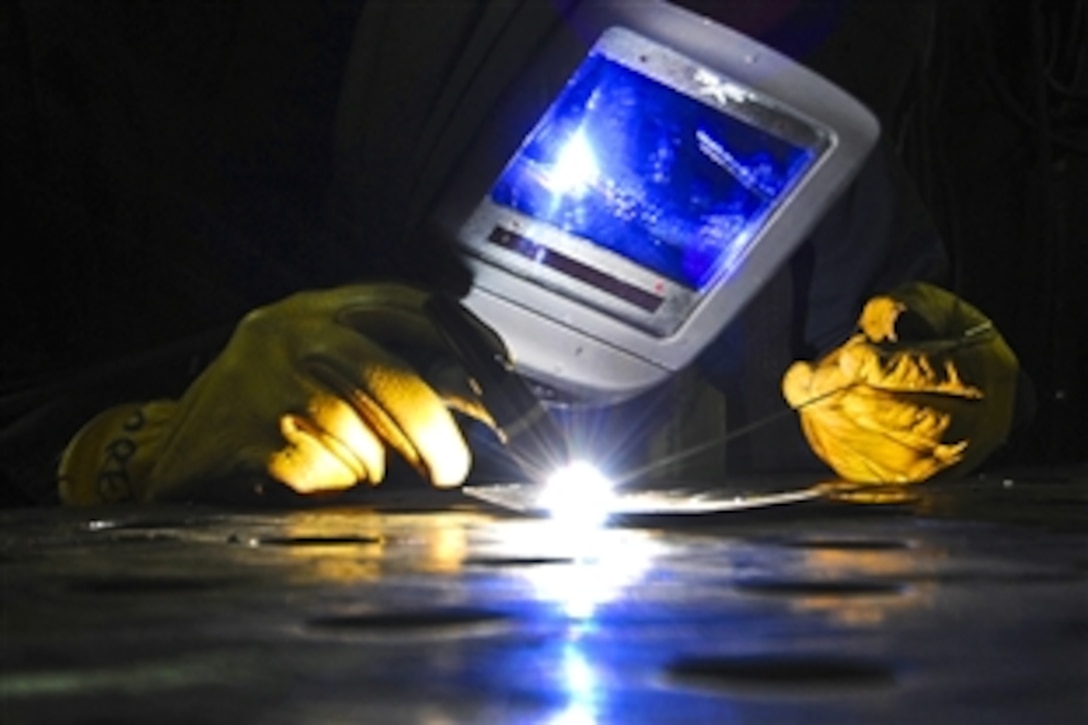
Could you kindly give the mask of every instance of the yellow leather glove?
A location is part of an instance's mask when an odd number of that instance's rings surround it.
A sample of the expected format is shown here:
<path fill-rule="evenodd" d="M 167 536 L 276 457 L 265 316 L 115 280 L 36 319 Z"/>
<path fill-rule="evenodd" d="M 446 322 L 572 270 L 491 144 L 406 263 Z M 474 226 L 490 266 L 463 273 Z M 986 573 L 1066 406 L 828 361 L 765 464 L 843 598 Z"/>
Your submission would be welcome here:
<path fill-rule="evenodd" d="M 422 308 L 428 294 L 403 285 L 375 284 L 301 293 L 250 313 L 240 322 L 226 347 L 177 401 L 164 400 L 126 405 L 107 410 L 86 424 L 67 446 L 58 469 L 61 500 L 77 506 L 125 500 L 233 498 L 259 492 L 271 478 L 302 494 L 343 490 L 362 482 L 377 484 L 385 477 L 388 451 L 395 451 L 437 487 L 461 484 L 471 466 L 471 453 L 451 410 L 458 410 L 490 424 L 490 417 L 473 395 L 466 376 L 449 364 L 450 350 Z M 412 358 L 446 361 L 419 371 L 400 353 L 413 350 Z M 500 350 L 502 344 L 490 330 L 483 331 Z M 437 370 L 439 379 L 422 377 Z"/>
<path fill-rule="evenodd" d="M 1018 359 L 989 320 L 980 311 L 949 292 L 925 283 L 912 283 L 868 301 L 859 319 L 859 333 L 816 363 L 796 362 L 785 373 L 781 387 L 788 403 L 799 412 L 803 431 L 813 451 L 846 481 L 895 483 L 919 482 L 939 475 L 963 474 L 978 465 L 1006 439 L 1012 423 L 1018 368 Z"/>

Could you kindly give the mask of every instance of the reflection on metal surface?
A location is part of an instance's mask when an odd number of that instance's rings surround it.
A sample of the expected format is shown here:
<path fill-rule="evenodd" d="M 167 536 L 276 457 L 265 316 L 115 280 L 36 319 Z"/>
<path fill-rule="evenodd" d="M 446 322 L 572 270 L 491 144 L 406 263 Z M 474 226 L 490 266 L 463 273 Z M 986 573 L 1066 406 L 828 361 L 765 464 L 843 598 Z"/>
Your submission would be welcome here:
<path fill-rule="evenodd" d="M 647 532 L 594 528 L 572 529 L 549 520 L 505 521 L 492 544 L 503 556 L 521 559 L 540 556 L 543 551 L 560 562 L 524 568 L 518 573 L 531 585 L 537 599 L 554 605 L 568 618 L 578 621 L 591 620 L 600 606 L 623 597 L 654 565 L 662 549 L 660 543 Z"/>
<path fill-rule="evenodd" d="M 289 559 L 293 560 L 292 578 L 299 583 L 328 582 L 344 585 L 379 580 L 382 572 L 381 562 L 385 544 L 378 516 L 364 510 L 351 515 L 301 512 L 287 517 L 281 530 L 275 534 L 258 537 L 254 543 L 258 547 L 269 545 L 282 546 Z"/>
<path fill-rule="evenodd" d="M 76 667 L 59 667 L 29 672 L 0 674 L 0 704 L 7 704 L 16 700 L 47 696 L 94 695 L 114 695 L 120 691 L 131 697 L 143 695 L 154 696 L 195 687 L 241 683 L 251 679 L 245 670 L 246 663 L 243 656 L 224 654 L 216 656 L 173 656 L 96 668 L 92 671 Z M 74 716 L 70 713 L 64 719 L 72 720 Z"/>
<path fill-rule="evenodd" d="M 560 664 L 562 681 L 568 701 L 566 707 L 555 716 L 547 720 L 549 725 L 592 725 L 599 722 L 599 711 L 607 689 L 601 686 L 599 675 L 595 667 L 587 658 L 578 639 L 570 639 L 565 643 Z"/>
<path fill-rule="evenodd" d="M 905 586 L 892 582 L 873 581 L 864 579 L 847 579 L 835 580 L 811 579 L 789 580 L 743 581 L 737 588 L 747 594 L 786 600 L 790 609 L 798 614 L 805 613 L 823 615 L 828 621 L 853 627 L 875 627 L 884 625 L 891 620 L 932 603 L 934 586 L 927 584 Z"/>
<path fill-rule="evenodd" d="M 911 484 L 903 485 L 880 483 L 864 484 L 842 481 L 834 481 L 821 484 L 820 489 L 822 494 L 829 499 L 845 503 L 879 505 L 897 505 L 914 503 L 919 498 L 918 487 L 926 484 Z"/>
<path fill-rule="evenodd" d="M 738 581 L 737 589 L 745 594 L 785 600 L 796 613 L 817 613 L 838 624 L 854 626 L 881 626 L 912 611 L 922 610 L 932 605 L 935 589 L 931 582 L 908 576 L 913 572 L 937 567 L 944 556 L 943 552 L 904 541 L 892 543 L 882 539 L 872 546 L 865 546 L 865 539 L 837 540 L 814 538 L 806 541 L 785 542 L 785 546 L 794 551 L 797 557 L 794 566 L 798 573 L 792 576 L 754 577 Z"/>
<path fill-rule="evenodd" d="M 578 562 L 566 570 L 535 570 L 526 574 L 537 595 L 546 601 L 553 601 L 567 617 L 576 620 L 590 620 L 599 607 L 623 597 L 641 579 L 650 563 L 639 558 L 634 551 L 624 554 L 615 550 L 601 559 Z"/>
<path fill-rule="evenodd" d="M 321 581 L 343 584 L 380 580 L 385 572 L 408 566 L 421 573 L 452 574 L 460 572 L 467 557 L 469 529 L 488 519 L 478 514 L 446 512 L 439 518 L 427 518 L 423 514 L 403 516 L 403 525 L 410 529 L 414 546 L 420 549 L 420 554 L 407 563 L 391 556 L 390 529 L 386 516 L 367 509 L 352 509 L 339 512 L 300 512 L 287 517 L 280 532 L 257 538 L 254 545 L 261 546 L 272 544 L 284 547 L 289 556 L 299 565 L 294 571 L 298 582 Z M 426 518 L 426 525 L 410 526 L 413 521 L 420 523 Z"/>

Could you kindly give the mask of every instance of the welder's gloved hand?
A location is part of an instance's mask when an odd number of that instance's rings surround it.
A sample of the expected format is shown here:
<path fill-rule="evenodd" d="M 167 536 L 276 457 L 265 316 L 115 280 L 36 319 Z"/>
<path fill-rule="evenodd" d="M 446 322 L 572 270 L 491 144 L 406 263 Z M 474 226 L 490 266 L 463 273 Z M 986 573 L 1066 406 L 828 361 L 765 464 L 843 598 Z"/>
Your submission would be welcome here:
<path fill-rule="evenodd" d="M 246 315 L 221 353 L 178 400 L 128 405 L 108 410 L 87 424 L 67 447 L 59 469 L 61 498 L 69 504 L 88 504 L 121 500 L 241 499 L 275 480 L 302 494 L 339 491 L 363 482 L 378 484 L 385 476 L 389 453 L 394 451 L 436 486 L 454 486 L 465 480 L 472 456 L 452 411 L 459 411 L 490 424 L 490 417 L 473 394 L 467 377 L 453 361 L 441 334 L 422 309 L 427 293 L 398 284 L 348 286 L 331 290 L 300 293 Z M 501 351 L 501 342 L 489 329 L 480 332 Z"/>
<path fill-rule="evenodd" d="M 868 301 L 859 320 L 859 333 L 816 363 L 797 362 L 784 374 L 782 389 L 789 404 L 799 412 L 803 431 L 813 451 L 841 477 L 851 482 L 915 483 L 939 475 L 962 475 L 979 464 L 1005 440 L 1012 422 L 1018 371 L 1018 359 L 989 320 L 980 311 L 949 292 L 925 283 L 912 283 Z"/>

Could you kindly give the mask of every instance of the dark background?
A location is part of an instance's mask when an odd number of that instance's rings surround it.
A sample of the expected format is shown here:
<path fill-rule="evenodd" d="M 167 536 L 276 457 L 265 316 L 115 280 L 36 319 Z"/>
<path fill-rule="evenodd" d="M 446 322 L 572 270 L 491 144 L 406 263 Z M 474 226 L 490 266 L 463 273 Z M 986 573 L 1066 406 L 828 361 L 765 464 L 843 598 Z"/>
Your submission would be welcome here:
<path fill-rule="evenodd" d="M 330 124 L 360 0 L 248 1 L 1 0 L 0 10 L 0 236 L 5 241 L 0 290 L 4 336 L 0 340 L 0 371 L 6 391 L 45 375 L 114 358 L 233 320 L 251 306 L 292 291 L 299 268 L 312 263 L 307 240 L 329 181 Z M 905 2 L 926 7 L 901 37 L 911 53 L 910 71 L 880 111 L 888 137 L 899 151 L 945 238 L 953 264 L 950 287 L 992 316 L 1036 383 L 1039 405 L 1035 425 L 1004 457 L 1019 463 L 1084 461 L 1085 394 L 1083 245 L 1088 231 L 1088 3 L 1078 0 L 872 0 L 889 10 L 882 33 Z"/>
<path fill-rule="evenodd" d="M 1083 246 L 1088 237 L 1088 7 L 1078 0 L 1035 0 L 1013 3 L 954 0 L 938 4 L 931 53 L 919 69 L 916 87 L 892 130 L 905 160 L 943 234 L 953 262 L 952 287 L 994 317 L 1036 383 L 1040 407 L 1032 433 L 1013 454 L 1030 461 L 1085 461 L 1085 392 L 1086 362 L 1084 351 L 1086 299 Z"/>

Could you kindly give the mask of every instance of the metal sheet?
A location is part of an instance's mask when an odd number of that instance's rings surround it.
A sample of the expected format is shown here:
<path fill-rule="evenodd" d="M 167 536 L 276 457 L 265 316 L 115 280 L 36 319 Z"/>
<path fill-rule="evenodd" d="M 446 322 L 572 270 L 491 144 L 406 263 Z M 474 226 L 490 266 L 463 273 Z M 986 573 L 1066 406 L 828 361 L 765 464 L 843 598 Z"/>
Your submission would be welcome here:
<path fill-rule="evenodd" d="M 617 492 L 610 500 L 605 513 L 615 516 L 647 515 L 704 514 L 722 513 L 793 504 L 816 499 L 822 495 L 818 486 L 791 490 L 743 493 L 703 487 L 690 488 Z M 514 483 L 464 487 L 465 494 L 512 511 L 545 515 L 549 512 L 540 504 L 545 487 L 535 484 Z"/>

